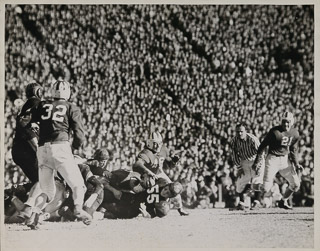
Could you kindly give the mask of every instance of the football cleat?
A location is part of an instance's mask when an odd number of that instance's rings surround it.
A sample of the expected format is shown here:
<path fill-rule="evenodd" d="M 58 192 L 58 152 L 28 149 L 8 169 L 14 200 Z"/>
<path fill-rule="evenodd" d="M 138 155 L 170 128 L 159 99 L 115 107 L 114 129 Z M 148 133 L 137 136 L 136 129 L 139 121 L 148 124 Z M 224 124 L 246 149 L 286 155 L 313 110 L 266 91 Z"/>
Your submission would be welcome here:
<path fill-rule="evenodd" d="M 178 211 L 181 217 L 182 216 L 188 216 L 189 214 L 189 213 L 185 211 L 181 208 L 179 208 Z"/>
<path fill-rule="evenodd" d="M 37 230 L 38 228 L 39 217 L 39 213 L 33 212 L 30 218 L 26 221 L 26 225 L 31 229 L 33 230 Z"/>
<path fill-rule="evenodd" d="M 288 210 L 292 210 L 293 209 L 292 206 L 289 205 L 287 200 L 285 200 L 281 199 L 278 204 L 278 207 L 281 208 Z"/>
<path fill-rule="evenodd" d="M 68 100 L 70 97 L 71 93 L 70 86 L 69 82 L 63 80 L 59 80 L 55 82 L 52 89 L 52 96 L 53 98 L 62 99 Z"/>
<path fill-rule="evenodd" d="M 81 208 L 78 206 L 76 206 L 74 210 L 74 214 L 76 218 L 80 220 L 86 225 L 90 225 L 92 221 L 92 216 L 90 215 Z"/>

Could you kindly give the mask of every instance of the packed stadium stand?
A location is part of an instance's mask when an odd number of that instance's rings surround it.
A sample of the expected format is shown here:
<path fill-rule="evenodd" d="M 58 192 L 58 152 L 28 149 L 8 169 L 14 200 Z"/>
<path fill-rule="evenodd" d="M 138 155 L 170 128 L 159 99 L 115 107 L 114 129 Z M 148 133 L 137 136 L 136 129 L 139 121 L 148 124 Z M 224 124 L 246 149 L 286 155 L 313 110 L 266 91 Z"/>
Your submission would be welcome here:
<path fill-rule="evenodd" d="M 137 154 L 142 148 L 150 127 L 160 127 L 167 146 L 173 153 L 177 152 L 181 155 L 180 166 L 173 170 L 167 170 L 170 177 L 185 184 L 185 199 L 190 207 L 196 203 L 204 185 L 212 187 L 213 193 L 210 197 L 211 205 L 216 201 L 219 184 L 223 189 L 223 200 L 234 199 L 235 170 L 230 157 L 230 140 L 234 136 L 235 124 L 240 121 L 247 122 L 250 131 L 262 139 L 269 129 L 280 122 L 280 115 L 288 109 L 294 113 L 297 127 L 301 135 L 299 154 L 302 164 L 305 168 L 302 179 L 309 184 L 313 184 L 314 166 L 313 156 L 314 105 L 314 8 L 310 5 L 105 5 L 6 5 L 5 44 L 5 185 L 25 182 L 24 174 L 13 163 L 10 153 L 14 132 L 16 115 L 25 96 L 24 89 L 30 81 L 35 80 L 43 86 L 47 97 L 54 80 L 64 78 L 72 84 L 71 100 L 81 108 L 86 129 L 87 140 L 82 153 L 89 158 L 98 147 L 107 147 L 114 156 L 110 164 L 111 169 L 130 168 Z M 313 193 L 311 189 L 305 193 L 295 195 L 302 197 Z M 278 185 L 283 186 L 285 182 L 280 180 Z"/>

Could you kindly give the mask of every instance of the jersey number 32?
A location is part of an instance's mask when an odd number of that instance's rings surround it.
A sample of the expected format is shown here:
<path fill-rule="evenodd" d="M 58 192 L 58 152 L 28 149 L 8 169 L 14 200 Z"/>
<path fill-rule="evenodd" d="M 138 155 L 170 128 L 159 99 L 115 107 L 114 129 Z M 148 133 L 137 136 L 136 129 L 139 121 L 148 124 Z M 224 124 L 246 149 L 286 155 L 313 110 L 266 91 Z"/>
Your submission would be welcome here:
<path fill-rule="evenodd" d="M 65 113 L 66 115 L 67 107 L 64 105 L 58 105 L 57 104 L 56 109 L 53 113 L 53 107 L 55 107 L 51 104 L 46 104 L 42 107 L 46 108 L 45 111 L 46 113 L 43 115 L 41 117 L 42 120 L 46 120 L 51 118 L 52 115 L 52 120 L 56 121 L 63 122 L 64 118 Z"/>

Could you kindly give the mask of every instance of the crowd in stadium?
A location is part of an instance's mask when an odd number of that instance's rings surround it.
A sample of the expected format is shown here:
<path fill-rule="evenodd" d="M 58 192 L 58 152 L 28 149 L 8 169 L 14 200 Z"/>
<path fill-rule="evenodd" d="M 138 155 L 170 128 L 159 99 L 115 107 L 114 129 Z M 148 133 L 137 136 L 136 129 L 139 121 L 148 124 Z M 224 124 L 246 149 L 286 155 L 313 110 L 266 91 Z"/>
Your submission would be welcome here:
<path fill-rule="evenodd" d="M 294 195 L 294 204 L 304 205 L 306 198 L 311 195 L 314 171 L 313 153 L 314 53 L 314 27 L 313 10 L 312 6 L 234 5 L 89 5 L 26 5 L 22 6 L 6 5 L 5 50 L 6 91 L 5 108 L 5 185 L 16 184 L 26 181 L 20 170 L 13 162 L 10 155 L 15 125 L 15 118 L 19 109 L 20 99 L 25 100 L 24 87 L 34 79 L 44 87 L 46 97 L 54 80 L 61 77 L 73 84 L 71 100 L 81 108 L 87 139 L 82 154 L 89 158 L 97 148 L 106 147 L 112 154 L 109 169 L 130 168 L 142 147 L 151 127 L 159 127 L 171 152 L 181 155 L 180 164 L 176 169 L 166 170 L 172 179 L 181 181 L 185 187 L 183 196 L 185 204 L 190 207 L 213 207 L 218 199 L 218 186 L 222 187 L 223 200 L 231 207 L 236 195 L 234 189 L 236 172 L 230 157 L 230 141 L 233 136 L 236 123 L 240 121 L 248 122 L 250 131 L 261 139 L 271 127 L 279 123 L 280 114 L 288 109 L 293 111 L 301 137 L 299 153 L 304 169 L 301 187 L 307 187 Z M 275 183 L 279 184 L 280 192 L 285 182 L 278 178 Z"/>

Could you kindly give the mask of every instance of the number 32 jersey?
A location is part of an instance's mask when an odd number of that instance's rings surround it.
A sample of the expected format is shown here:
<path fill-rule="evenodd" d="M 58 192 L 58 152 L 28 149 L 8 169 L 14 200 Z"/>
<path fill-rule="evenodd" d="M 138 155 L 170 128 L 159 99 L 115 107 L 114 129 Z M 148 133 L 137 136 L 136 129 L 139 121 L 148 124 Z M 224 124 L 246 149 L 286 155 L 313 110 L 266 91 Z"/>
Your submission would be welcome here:
<path fill-rule="evenodd" d="M 39 146 L 47 142 L 64 141 L 68 141 L 70 137 L 71 129 L 74 133 L 73 146 L 76 150 L 81 146 L 85 139 L 80 109 L 75 105 L 70 102 L 66 101 L 62 99 L 56 100 L 50 100 L 42 101 L 37 108 L 33 113 L 33 120 L 39 123 L 40 130 L 39 141 Z"/>

